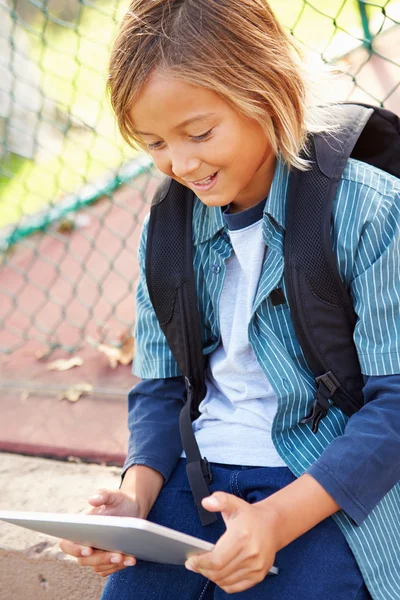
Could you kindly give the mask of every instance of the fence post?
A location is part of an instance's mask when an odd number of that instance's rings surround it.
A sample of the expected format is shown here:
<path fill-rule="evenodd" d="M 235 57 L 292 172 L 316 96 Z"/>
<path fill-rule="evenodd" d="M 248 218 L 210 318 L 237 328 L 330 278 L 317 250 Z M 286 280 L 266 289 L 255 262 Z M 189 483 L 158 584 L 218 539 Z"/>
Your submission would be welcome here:
<path fill-rule="evenodd" d="M 364 40 L 363 44 L 370 49 L 372 48 L 372 36 L 370 30 L 369 23 L 369 19 L 367 13 L 367 9 L 366 4 L 364 0 L 358 0 L 358 4 L 364 33 Z"/>

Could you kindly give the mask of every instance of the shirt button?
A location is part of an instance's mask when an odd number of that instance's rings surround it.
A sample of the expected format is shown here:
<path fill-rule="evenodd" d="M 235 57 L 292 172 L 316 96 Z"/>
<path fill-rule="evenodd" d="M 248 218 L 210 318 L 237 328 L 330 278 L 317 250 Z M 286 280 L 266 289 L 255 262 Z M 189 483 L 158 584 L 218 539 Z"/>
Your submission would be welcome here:
<path fill-rule="evenodd" d="M 219 265 L 215 264 L 213 264 L 211 268 L 211 271 L 214 273 L 218 274 L 220 272 L 221 268 Z"/>
<path fill-rule="evenodd" d="M 282 379 L 282 383 L 284 388 L 287 390 L 289 389 L 289 384 L 287 380 L 288 379 Z"/>

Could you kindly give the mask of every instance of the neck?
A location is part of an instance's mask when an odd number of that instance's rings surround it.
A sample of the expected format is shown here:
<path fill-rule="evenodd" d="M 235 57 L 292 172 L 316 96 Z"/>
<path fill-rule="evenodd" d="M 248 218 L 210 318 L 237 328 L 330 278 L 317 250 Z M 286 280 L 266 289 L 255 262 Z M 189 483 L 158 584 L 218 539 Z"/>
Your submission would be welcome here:
<path fill-rule="evenodd" d="M 255 174 L 253 180 L 246 190 L 243 191 L 230 205 L 230 212 L 235 213 L 243 211 L 256 205 L 268 196 L 274 176 L 276 167 L 276 156 L 271 152 L 262 162 Z"/>

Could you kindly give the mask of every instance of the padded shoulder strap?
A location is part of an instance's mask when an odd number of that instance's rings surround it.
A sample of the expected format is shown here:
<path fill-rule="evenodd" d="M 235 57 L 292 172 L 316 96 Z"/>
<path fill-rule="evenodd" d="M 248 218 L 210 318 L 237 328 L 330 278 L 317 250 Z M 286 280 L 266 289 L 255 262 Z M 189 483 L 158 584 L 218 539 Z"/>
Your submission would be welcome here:
<path fill-rule="evenodd" d="M 335 121 L 341 123 L 341 129 L 332 136 L 316 135 L 310 139 L 308 159 L 313 162 L 313 169 L 306 171 L 294 170 L 290 179 L 287 203 L 287 213 L 285 247 L 285 276 L 290 310 L 296 334 L 308 363 L 316 378 L 317 391 L 312 413 L 303 422 L 312 421 L 313 431 L 317 432 L 319 422 L 327 413 L 332 399 L 349 417 L 363 405 L 363 381 L 356 349 L 353 340 L 353 334 L 356 318 L 350 297 L 339 275 L 330 235 L 332 207 L 340 177 L 360 134 L 373 111 L 356 105 L 331 106 Z"/>
<path fill-rule="evenodd" d="M 151 210 L 148 233 L 146 255 L 146 276 L 150 298 L 162 329 L 183 376 L 189 377 L 199 394 L 204 394 L 204 375 L 202 350 L 200 317 L 198 309 L 193 267 L 192 221 L 194 196 L 190 190 L 171 179 L 166 179 L 161 185 L 155 196 Z"/>
<path fill-rule="evenodd" d="M 198 309 L 193 264 L 192 222 L 194 195 L 190 190 L 171 179 L 165 179 L 155 194 L 151 209 L 146 250 L 146 278 L 150 297 L 158 320 L 173 355 L 185 380 L 187 395 L 186 403 L 181 411 L 179 423 L 182 442 L 187 458 L 187 474 L 202 524 L 207 525 L 215 522 L 216 516 L 202 508 L 201 500 L 210 494 L 208 485 L 211 477 L 207 460 L 202 458 L 192 429 L 192 420 L 199 416 L 198 407 L 205 393 L 204 364 L 202 350 L 200 317 Z"/>

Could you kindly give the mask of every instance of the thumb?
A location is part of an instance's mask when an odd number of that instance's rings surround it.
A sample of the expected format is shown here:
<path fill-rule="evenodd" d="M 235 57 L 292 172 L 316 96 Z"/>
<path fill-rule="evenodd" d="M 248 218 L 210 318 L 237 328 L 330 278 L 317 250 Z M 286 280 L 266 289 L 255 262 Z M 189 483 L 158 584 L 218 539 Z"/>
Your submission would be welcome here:
<path fill-rule="evenodd" d="M 217 492 L 203 499 L 202 504 L 204 508 L 210 512 L 221 512 L 224 519 L 231 517 L 239 510 L 241 506 L 243 501 L 235 496 L 224 492 Z"/>
<path fill-rule="evenodd" d="M 88 498 L 88 502 L 93 506 L 97 507 L 103 505 L 107 505 L 112 504 L 115 500 L 113 492 L 106 489 L 98 489 L 94 495 Z"/>

